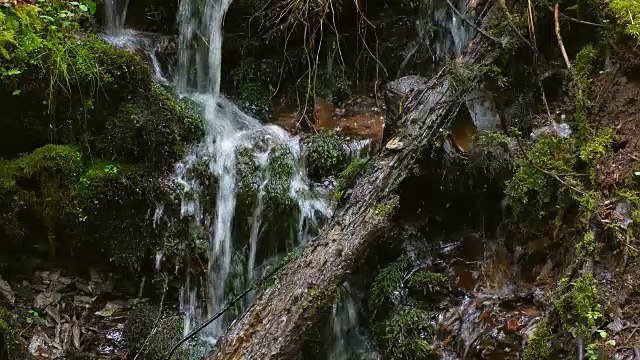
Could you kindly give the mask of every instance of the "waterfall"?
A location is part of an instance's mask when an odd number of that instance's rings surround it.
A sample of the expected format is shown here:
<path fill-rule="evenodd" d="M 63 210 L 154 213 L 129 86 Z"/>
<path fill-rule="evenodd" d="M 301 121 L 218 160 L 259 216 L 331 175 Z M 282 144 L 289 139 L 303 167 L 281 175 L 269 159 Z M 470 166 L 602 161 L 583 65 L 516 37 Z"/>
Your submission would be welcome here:
<path fill-rule="evenodd" d="M 106 24 L 107 34 L 114 36 L 119 35 L 123 29 L 126 18 L 127 10 L 129 4 L 129 0 L 105 0 Z"/>
<path fill-rule="evenodd" d="M 331 216 L 331 210 L 325 197 L 311 195 L 314 191 L 301 164 L 301 152 L 298 139 L 277 126 L 265 125 L 245 114 L 234 104 L 223 96 L 220 90 L 222 57 L 223 21 L 231 0 L 213 0 L 209 1 L 185 0 L 180 5 L 179 16 L 178 65 L 174 82 L 178 93 L 199 103 L 204 110 L 206 135 L 204 140 L 192 149 L 184 161 L 176 165 L 173 181 L 183 188 L 181 215 L 190 218 L 198 225 L 206 228 L 209 237 L 208 250 L 207 279 L 203 289 L 199 289 L 199 281 L 188 274 L 181 296 L 181 308 L 185 313 L 184 333 L 188 333 L 194 325 L 217 312 L 227 303 L 233 290 L 246 287 L 257 278 L 258 270 L 267 260 L 260 250 L 270 248 L 273 244 L 261 243 L 261 232 L 265 224 L 266 198 L 269 182 L 280 175 L 273 172 L 269 162 L 283 149 L 289 156 L 287 160 L 292 169 L 287 185 L 286 195 L 297 205 L 298 211 L 290 215 L 298 218 L 293 222 L 297 228 L 287 243 L 299 244 L 305 241 L 317 225 L 317 216 L 324 218 Z M 258 167 L 258 187 L 249 222 L 249 234 L 245 237 L 234 234 L 235 215 L 238 211 L 238 184 L 246 175 L 239 172 L 238 155 L 240 151 L 249 151 Z M 199 179 L 191 174 L 190 169 L 203 162 L 207 163 L 209 174 L 217 179 L 217 192 L 215 199 L 209 198 Z M 214 344 L 232 318 L 227 314 L 214 322 L 204 332 L 205 339 Z M 198 297 L 204 289 L 206 301 Z M 272 224 L 277 227 L 286 225 Z"/>

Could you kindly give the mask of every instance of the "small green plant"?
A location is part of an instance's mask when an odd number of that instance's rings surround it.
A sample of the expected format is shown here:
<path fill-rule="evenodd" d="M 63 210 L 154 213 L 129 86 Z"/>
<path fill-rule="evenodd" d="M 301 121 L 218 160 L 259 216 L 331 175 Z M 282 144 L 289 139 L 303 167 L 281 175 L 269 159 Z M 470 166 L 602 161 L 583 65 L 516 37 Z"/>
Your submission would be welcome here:
<path fill-rule="evenodd" d="M 597 294 L 597 288 L 595 282 L 591 273 L 587 273 L 579 279 L 571 283 L 572 289 L 560 297 L 555 303 L 555 307 L 559 314 L 563 325 L 568 330 L 572 328 L 576 329 L 576 334 L 584 339 L 589 339 L 594 330 L 597 320 L 603 317 L 598 303 Z"/>
<path fill-rule="evenodd" d="M 419 271 L 414 274 L 409 278 L 408 285 L 412 287 L 423 288 L 427 287 L 429 288 L 445 284 L 449 280 L 445 274 L 428 271 Z"/>
<path fill-rule="evenodd" d="M 587 231 L 582 241 L 577 244 L 577 248 L 579 252 L 583 255 L 585 255 L 597 257 L 597 245 L 593 231 Z"/>
<path fill-rule="evenodd" d="M 586 348 L 587 352 L 587 356 L 589 360 L 598 360 L 599 358 L 598 353 L 600 349 L 604 347 L 608 347 L 615 348 L 616 344 L 616 341 L 612 339 L 606 340 L 610 335 L 604 330 L 596 330 L 600 338 L 594 342 L 589 343 Z"/>
<path fill-rule="evenodd" d="M 397 260 L 384 268 L 380 272 L 375 278 L 371 288 L 369 300 L 369 308 L 372 314 L 372 318 L 375 318 L 378 313 L 384 311 L 387 307 L 391 305 L 393 293 L 399 289 L 411 265 L 410 261 L 407 257 L 403 256 Z"/>
<path fill-rule="evenodd" d="M 33 310 L 29 310 L 28 313 L 28 315 L 26 319 L 26 323 L 29 324 L 30 324 L 40 319 L 40 315 L 37 311 Z"/>
<path fill-rule="evenodd" d="M 385 353 L 389 359 L 397 360 L 429 359 L 433 354 L 433 348 L 430 343 L 433 339 L 435 335 L 435 331 L 430 322 L 429 314 L 421 310 L 413 309 L 401 312 L 396 317 L 385 324 L 383 340 Z"/>
<path fill-rule="evenodd" d="M 398 195 L 393 195 L 383 204 L 381 204 L 376 207 L 375 210 L 376 215 L 381 217 L 388 218 L 392 217 L 396 213 L 400 206 L 400 199 Z"/>
<path fill-rule="evenodd" d="M 525 154 L 516 161 L 516 169 L 514 175 L 507 183 L 506 191 L 516 211 L 516 215 L 526 211 L 531 219 L 541 219 L 552 211 L 557 211 L 557 206 L 551 199 L 561 199 L 560 193 L 572 190 L 563 185 L 570 183 L 575 186 L 581 186 L 574 183 L 573 179 L 566 176 L 574 173 L 576 145 L 574 139 L 565 139 L 552 135 L 542 135 L 530 149 L 524 149 Z M 564 184 L 557 181 L 560 176 L 566 179 Z"/>
<path fill-rule="evenodd" d="M 640 22 L 637 20 L 640 19 L 640 4 L 634 0 L 608 0 L 610 1 L 601 0 L 601 2 L 607 5 L 608 11 L 614 18 L 617 22 L 624 30 L 628 34 L 635 38 L 640 42 Z"/>

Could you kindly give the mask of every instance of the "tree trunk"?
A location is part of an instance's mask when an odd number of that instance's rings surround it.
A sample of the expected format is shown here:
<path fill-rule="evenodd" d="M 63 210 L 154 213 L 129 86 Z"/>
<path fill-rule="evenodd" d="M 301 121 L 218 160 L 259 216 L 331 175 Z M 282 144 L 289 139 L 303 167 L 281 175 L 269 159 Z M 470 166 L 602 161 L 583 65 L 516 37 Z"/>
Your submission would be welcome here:
<path fill-rule="evenodd" d="M 469 89 L 462 89 L 450 83 L 446 75 L 449 69 L 445 68 L 429 80 L 424 90 L 412 91 L 402 102 L 402 110 L 397 124 L 389 142 L 372 161 L 372 165 L 360 179 L 343 208 L 335 214 L 334 219 L 302 254 L 289 263 L 273 285 L 260 295 L 253 306 L 237 321 L 219 341 L 214 351 L 205 358 L 213 360 L 250 359 L 270 360 L 277 359 L 301 359 L 301 349 L 305 342 L 319 336 L 317 330 L 322 318 L 323 310 L 336 301 L 339 288 L 349 273 L 356 269 L 368 251 L 375 246 L 391 223 L 391 217 L 385 209 L 393 208 L 395 195 L 404 179 L 408 177 L 416 166 L 422 153 L 437 134 L 446 127 L 464 104 L 464 96 Z M 482 35 L 477 35 L 463 56 L 456 60 L 462 67 L 466 64 L 490 65 L 500 51 L 500 47 Z M 490 17 L 495 13 L 489 10 Z"/>

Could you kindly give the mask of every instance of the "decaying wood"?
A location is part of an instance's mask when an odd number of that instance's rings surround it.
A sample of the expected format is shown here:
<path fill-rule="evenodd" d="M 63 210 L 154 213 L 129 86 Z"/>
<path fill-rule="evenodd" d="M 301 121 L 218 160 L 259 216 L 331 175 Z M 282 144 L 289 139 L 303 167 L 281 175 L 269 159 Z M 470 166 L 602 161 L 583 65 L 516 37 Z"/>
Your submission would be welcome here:
<path fill-rule="evenodd" d="M 323 318 L 323 311 L 336 300 L 336 296 L 347 275 L 355 269 L 368 250 L 375 246 L 390 225 L 390 218 L 381 215 L 376 209 L 387 204 L 419 161 L 419 155 L 451 120 L 464 104 L 464 97 L 455 86 L 449 86 L 446 69 L 429 80 L 424 91 L 412 92 L 404 102 L 404 108 L 395 133 L 390 141 L 400 145 L 393 150 L 384 149 L 371 161 L 372 165 L 358 182 L 344 207 L 334 215 L 334 219 L 302 254 L 287 265 L 274 284 L 258 297 L 254 304 L 229 330 L 218 342 L 216 349 L 206 358 L 212 360 L 255 359 L 263 360 L 286 359 L 299 359 L 301 348 L 306 341 L 318 338 L 317 329 Z M 486 36 L 476 36 L 465 55 L 457 59 L 461 66 L 467 64 L 490 65 L 500 51 Z M 495 16 L 493 9 L 486 16 Z"/>

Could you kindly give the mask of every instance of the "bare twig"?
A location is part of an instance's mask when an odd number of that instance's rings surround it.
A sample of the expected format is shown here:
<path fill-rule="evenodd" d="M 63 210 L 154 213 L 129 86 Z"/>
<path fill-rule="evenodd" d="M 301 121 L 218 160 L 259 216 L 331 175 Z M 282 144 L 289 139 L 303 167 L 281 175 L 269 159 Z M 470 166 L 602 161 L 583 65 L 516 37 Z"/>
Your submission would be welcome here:
<path fill-rule="evenodd" d="M 565 19 L 569 21 L 586 25 L 601 27 L 606 27 L 608 26 L 604 24 L 600 24 L 586 21 L 571 17 L 560 12 L 559 14 L 561 18 Z M 553 7 L 549 7 L 549 10 L 555 13 L 555 9 Z"/>
<path fill-rule="evenodd" d="M 486 32 L 477 26 L 462 14 L 460 12 L 451 2 L 450 0 L 446 0 L 447 3 L 451 8 L 454 13 L 464 21 L 476 30 L 486 37 L 499 44 L 503 44 L 498 39 L 491 35 Z"/>
<path fill-rule="evenodd" d="M 151 332 L 147 336 L 142 346 L 137 353 L 133 359 L 133 360 L 137 360 L 140 355 L 143 351 L 147 345 L 152 335 L 154 335 L 158 328 L 158 326 L 162 318 L 162 314 L 163 310 L 165 296 L 167 291 L 168 279 L 167 277 L 163 289 L 163 293 L 161 298 L 158 315 L 155 321 Z"/>
<path fill-rule="evenodd" d="M 555 29 L 557 40 L 565 62 L 568 69 L 571 69 L 571 64 L 568 57 L 565 47 L 564 47 L 562 38 L 561 34 L 559 14 L 560 13 L 559 9 L 559 5 L 557 2 L 554 7 L 554 15 Z"/>

